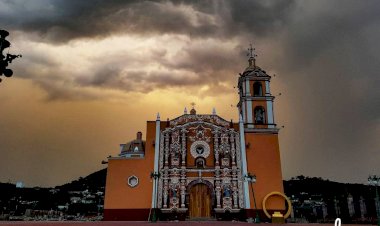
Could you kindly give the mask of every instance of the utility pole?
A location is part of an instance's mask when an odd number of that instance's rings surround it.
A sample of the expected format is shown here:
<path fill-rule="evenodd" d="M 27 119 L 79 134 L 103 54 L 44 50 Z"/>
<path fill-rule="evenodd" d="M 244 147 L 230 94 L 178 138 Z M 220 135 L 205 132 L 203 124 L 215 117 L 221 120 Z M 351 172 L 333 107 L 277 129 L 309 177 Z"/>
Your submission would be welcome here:
<path fill-rule="evenodd" d="M 251 189 L 254 201 L 254 206 L 256 214 L 255 223 L 260 223 L 260 220 L 257 207 L 256 202 L 253 186 L 254 183 L 256 183 L 256 175 L 251 175 L 249 172 L 245 177 L 250 184 L 251 185 Z"/>

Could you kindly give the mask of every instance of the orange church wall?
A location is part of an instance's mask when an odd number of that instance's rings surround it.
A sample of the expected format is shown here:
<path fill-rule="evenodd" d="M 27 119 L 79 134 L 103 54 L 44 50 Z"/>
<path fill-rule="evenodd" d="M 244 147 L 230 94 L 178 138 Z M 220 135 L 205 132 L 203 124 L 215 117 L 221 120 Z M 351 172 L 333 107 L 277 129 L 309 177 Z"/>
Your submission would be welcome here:
<path fill-rule="evenodd" d="M 152 161 L 145 159 L 110 159 L 108 165 L 107 173 L 106 194 L 104 208 L 107 209 L 127 209 L 150 208 L 151 204 L 152 182 L 150 178 L 150 174 L 153 169 Z M 136 187 L 132 188 L 127 184 L 127 179 L 134 174 L 140 180 Z"/>
<path fill-rule="evenodd" d="M 153 182 L 150 176 L 154 166 L 154 151 L 155 129 L 155 121 L 147 121 L 147 128 L 145 152 L 145 157 L 141 159 L 136 158 L 132 159 L 109 159 L 108 163 L 104 209 L 147 209 L 151 208 Z M 132 188 L 128 185 L 127 180 L 132 175 L 138 176 L 139 183 L 136 187 Z"/>
<path fill-rule="evenodd" d="M 264 108 L 266 113 L 267 111 L 267 107 L 266 100 L 257 100 L 253 102 L 252 103 L 252 112 L 254 112 L 255 107 L 260 106 Z"/>
<path fill-rule="evenodd" d="M 283 192 L 283 185 L 281 167 L 278 138 L 278 134 L 245 133 L 245 140 L 247 145 L 246 149 L 248 166 L 248 172 L 256 175 L 257 181 L 253 186 L 256 200 L 257 208 L 262 210 L 262 202 L 265 196 L 269 193 L 275 191 Z M 267 209 L 278 210 L 285 209 L 285 202 L 282 197 L 273 196 L 267 200 Z M 252 210 L 254 208 L 254 204 L 251 187 L 249 187 L 251 206 Z"/>

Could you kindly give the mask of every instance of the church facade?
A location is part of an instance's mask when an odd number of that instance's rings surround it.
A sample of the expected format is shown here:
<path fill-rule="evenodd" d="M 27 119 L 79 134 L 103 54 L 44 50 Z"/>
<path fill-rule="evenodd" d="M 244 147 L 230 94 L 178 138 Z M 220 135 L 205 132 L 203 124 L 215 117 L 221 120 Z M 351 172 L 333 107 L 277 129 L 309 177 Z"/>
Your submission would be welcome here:
<path fill-rule="evenodd" d="M 249 66 L 240 74 L 238 82 L 239 94 L 239 122 L 228 121 L 217 115 L 215 111 L 210 114 L 198 114 L 194 108 L 175 119 L 162 121 L 158 115 L 155 121 L 147 121 L 146 140 L 142 139 L 142 134 L 138 131 L 136 139 L 120 146 L 120 152 L 118 156 L 108 158 L 108 164 L 104 211 L 104 220 L 150 220 L 153 214 L 161 219 L 176 219 L 180 220 L 204 218 L 229 219 L 239 219 L 243 220 L 250 217 L 255 217 L 257 212 L 263 219 L 263 201 L 265 196 L 274 191 L 283 193 L 283 189 L 278 136 L 278 129 L 274 123 L 273 104 L 274 99 L 270 91 L 270 77 L 266 72 L 256 65 L 255 56 L 251 53 L 249 60 Z M 273 197 L 264 204 L 269 212 L 285 210 L 284 201 L 277 197 Z"/>

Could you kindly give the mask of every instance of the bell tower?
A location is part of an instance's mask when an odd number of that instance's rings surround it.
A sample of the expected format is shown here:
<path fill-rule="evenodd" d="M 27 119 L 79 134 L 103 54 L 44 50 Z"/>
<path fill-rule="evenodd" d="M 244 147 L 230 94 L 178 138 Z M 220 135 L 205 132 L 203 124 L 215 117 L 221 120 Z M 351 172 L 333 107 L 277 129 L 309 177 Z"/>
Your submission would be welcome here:
<path fill-rule="evenodd" d="M 247 212 L 248 216 L 254 217 L 257 212 L 263 216 L 263 207 L 262 203 L 265 196 L 272 192 L 278 192 L 283 193 L 283 186 L 280 157 L 278 135 L 279 130 L 274 122 L 273 106 L 274 96 L 271 95 L 270 88 L 270 76 L 256 64 L 256 57 L 255 50 L 250 44 L 249 52 L 248 67 L 240 74 L 238 82 L 239 96 L 238 110 L 243 122 L 240 124 L 243 128 L 240 129 L 240 133 L 244 133 L 247 173 L 256 176 L 256 182 L 252 184 L 254 193 L 250 190 L 249 200 L 250 204 Z M 273 197 L 270 202 L 266 206 L 269 212 L 285 210 L 285 201 L 278 197 Z"/>
<path fill-rule="evenodd" d="M 241 75 L 240 73 L 238 84 L 240 99 L 238 104 L 239 112 L 242 115 L 245 129 L 245 131 L 254 131 L 252 130 L 261 131 L 262 129 L 271 130 L 276 130 L 274 122 L 273 105 L 274 96 L 271 95 L 270 90 L 270 81 L 271 77 L 266 72 L 256 65 L 256 55 L 251 45 L 249 49 L 249 65 Z"/>

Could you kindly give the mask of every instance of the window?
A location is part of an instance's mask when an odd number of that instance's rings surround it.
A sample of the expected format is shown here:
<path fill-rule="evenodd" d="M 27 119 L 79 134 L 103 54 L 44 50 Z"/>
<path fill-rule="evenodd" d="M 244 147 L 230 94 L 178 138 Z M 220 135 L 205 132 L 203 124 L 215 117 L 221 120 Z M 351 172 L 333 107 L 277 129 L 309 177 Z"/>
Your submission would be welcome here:
<path fill-rule="evenodd" d="M 132 188 L 137 186 L 139 182 L 138 177 L 137 177 L 133 175 L 129 177 L 127 181 L 129 186 L 132 187 Z"/>
<path fill-rule="evenodd" d="M 205 168 L 205 159 L 201 157 L 198 157 L 195 161 L 195 166 L 198 168 Z"/>
<path fill-rule="evenodd" d="M 255 82 L 253 86 L 253 90 L 254 96 L 263 96 L 262 86 L 261 82 Z"/>
<path fill-rule="evenodd" d="M 254 111 L 254 115 L 255 123 L 258 124 L 265 124 L 265 109 L 263 107 L 259 106 L 257 107 L 256 107 Z"/>
<path fill-rule="evenodd" d="M 202 155 L 204 153 L 204 149 L 203 146 L 200 145 L 196 147 L 196 152 L 198 155 Z"/>

